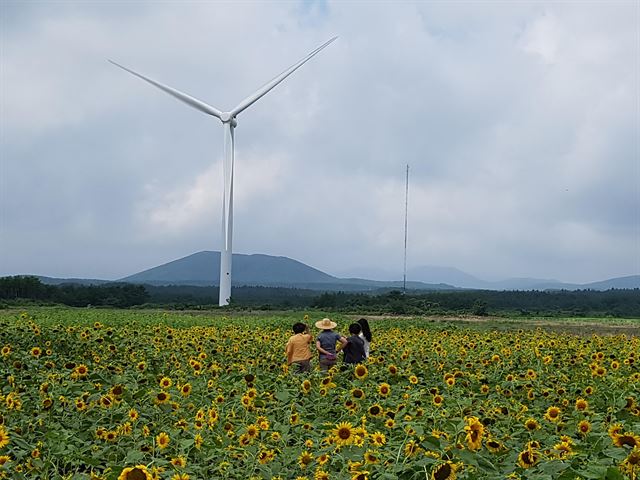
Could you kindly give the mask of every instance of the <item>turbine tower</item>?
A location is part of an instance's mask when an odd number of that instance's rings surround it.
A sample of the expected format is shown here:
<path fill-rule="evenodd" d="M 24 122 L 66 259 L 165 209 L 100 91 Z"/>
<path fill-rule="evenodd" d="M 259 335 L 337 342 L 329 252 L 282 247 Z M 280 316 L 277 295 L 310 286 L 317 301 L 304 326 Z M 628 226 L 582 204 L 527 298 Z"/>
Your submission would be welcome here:
<path fill-rule="evenodd" d="M 222 245 L 220 259 L 219 306 L 228 305 L 231 295 L 232 241 L 233 219 L 233 184 L 235 151 L 234 130 L 237 125 L 236 117 L 242 112 L 268 93 L 296 70 L 331 43 L 336 40 L 337 36 L 332 38 L 314 50 L 305 57 L 287 69 L 240 102 L 236 107 L 228 111 L 222 111 L 194 97 L 140 74 L 111 60 L 108 61 L 156 87 L 192 107 L 204 113 L 218 118 L 223 123 L 224 137 L 224 147 L 223 170 L 224 181 L 222 219 Z"/>

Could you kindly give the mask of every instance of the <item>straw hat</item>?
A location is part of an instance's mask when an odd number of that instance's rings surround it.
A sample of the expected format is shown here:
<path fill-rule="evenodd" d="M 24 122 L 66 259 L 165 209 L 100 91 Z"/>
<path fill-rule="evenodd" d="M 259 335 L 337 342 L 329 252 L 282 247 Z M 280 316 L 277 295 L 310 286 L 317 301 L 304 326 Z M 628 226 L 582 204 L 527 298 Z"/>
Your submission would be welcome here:
<path fill-rule="evenodd" d="M 315 323 L 315 326 L 320 329 L 327 330 L 335 328 L 338 324 L 332 321 L 328 318 L 324 318 L 324 319 L 319 321 Z"/>

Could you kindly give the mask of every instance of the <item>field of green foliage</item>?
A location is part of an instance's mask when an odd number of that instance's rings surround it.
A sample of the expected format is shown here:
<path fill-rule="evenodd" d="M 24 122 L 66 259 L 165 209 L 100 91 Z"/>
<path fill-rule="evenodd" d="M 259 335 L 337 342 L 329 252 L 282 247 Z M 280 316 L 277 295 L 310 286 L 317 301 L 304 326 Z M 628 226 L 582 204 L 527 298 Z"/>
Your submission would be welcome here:
<path fill-rule="evenodd" d="M 373 338 L 369 360 L 362 365 L 320 373 L 315 359 L 312 373 L 299 375 L 288 371 L 283 350 L 295 321 L 312 324 L 324 316 L 316 312 L 274 313 L 224 317 L 220 314 L 59 308 L 0 311 L 0 478 L 21 479 L 197 480 L 216 479 L 439 479 L 634 479 L 640 472 L 640 338 L 636 336 L 638 321 L 627 320 L 620 328 L 599 331 L 567 320 L 568 330 L 541 323 L 435 321 L 431 319 L 371 319 Z M 345 316 L 332 316 L 343 334 L 353 320 Z"/>

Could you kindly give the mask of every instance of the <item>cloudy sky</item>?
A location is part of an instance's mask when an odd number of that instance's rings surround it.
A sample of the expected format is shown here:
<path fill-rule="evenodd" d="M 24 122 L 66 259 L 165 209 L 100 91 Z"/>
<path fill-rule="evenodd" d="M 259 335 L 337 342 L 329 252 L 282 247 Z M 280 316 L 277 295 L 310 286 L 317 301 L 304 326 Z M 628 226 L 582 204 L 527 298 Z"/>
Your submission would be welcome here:
<path fill-rule="evenodd" d="M 0 1 L 0 36 L 0 275 L 32 273 L 51 276 L 115 279 L 203 250 L 220 250 L 222 187 L 222 127 L 218 120 L 192 109 L 106 62 L 107 57 L 225 110 L 335 34 L 340 38 L 238 118 L 235 185 L 234 252 L 285 255 L 337 276 L 387 270 L 400 279 L 403 265 L 405 166 L 410 164 L 408 267 L 431 265 L 455 267 L 486 279 L 524 276 L 583 282 L 640 273 L 640 4 L 636 1 L 512 2 L 508 1 L 342 2 L 230 2 Z"/>

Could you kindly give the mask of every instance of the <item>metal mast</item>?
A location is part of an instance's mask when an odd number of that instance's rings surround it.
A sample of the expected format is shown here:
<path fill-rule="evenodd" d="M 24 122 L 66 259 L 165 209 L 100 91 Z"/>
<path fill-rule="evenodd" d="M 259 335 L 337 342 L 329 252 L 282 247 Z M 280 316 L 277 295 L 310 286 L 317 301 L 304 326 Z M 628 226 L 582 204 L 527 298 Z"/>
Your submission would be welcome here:
<path fill-rule="evenodd" d="M 408 197 L 409 175 L 409 166 L 407 163 L 406 168 L 406 173 L 405 196 L 405 211 L 404 234 L 404 253 L 403 288 L 403 293 L 406 294 L 406 279 L 407 257 L 407 240 L 408 218 Z"/>

